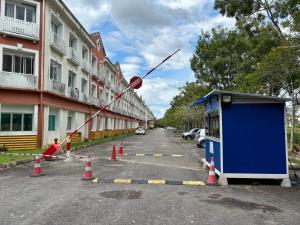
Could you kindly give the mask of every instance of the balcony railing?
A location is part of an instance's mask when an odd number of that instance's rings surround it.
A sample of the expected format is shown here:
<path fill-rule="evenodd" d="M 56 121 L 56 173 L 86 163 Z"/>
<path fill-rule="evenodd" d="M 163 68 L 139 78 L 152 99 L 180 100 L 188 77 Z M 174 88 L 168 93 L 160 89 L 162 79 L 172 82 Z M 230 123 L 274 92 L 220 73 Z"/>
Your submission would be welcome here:
<path fill-rule="evenodd" d="M 90 102 L 92 105 L 99 106 L 99 99 L 93 96 L 90 97 Z"/>
<path fill-rule="evenodd" d="M 105 105 L 105 101 L 101 99 L 99 101 L 99 107 L 104 107 Z"/>
<path fill-rule="evenodd" d="M 39 24 L 35 23 L 28 22 L 26 21 L 13 18 L 9 17 L 3 16 L 0 19 L 0 32 L 11 34 L 15 34 L 26 37 L 31 39 L 38 40 L 39 38 Z"/>
<path fill-rule="evenodd" d="M 60 82 L 60 81 L 50 79 L 49 88 L 50 91 L 54 91 L 59 93 L 61 94 L 65 94 L 65 89 L 66 85 L 65 84 Z"/>
<path fill-rule="evenodd" d="M 104 84 L 105 82 L 105 77 L 101 71 L 100 69 L 98 72 L 98 76 L 99 80 L 103 82 Z"/>
<path fill-rule="evenodd" d="M 88 94 L 84 93 L 81 93 L 81 101 L 88 103 L 89 103 L 89 99 Z"/>
<path fill-rule="evenodd" d="M 91 65 L 87 60 L 83 59 L 82 60 L 82 69 L 86 71 L 87 72 L 92 74 L 93 72 L 92 66 Z"/>
<path fill-rule="evenodd" d="M 78 67 L 81 63 L 81 60 L 79 56 L 78 55 L 77 51 L 73 48 L 69 48 L 69 61 L 77 65 Z"/>
<path fill-rule="evenodd" d="M 68 95 L 73 98 L 75 99 L 79 99 L 79 90 L 76 88 L 69 87 L 68 90 Z"/>
<path fill-rule="evenodd" d="M 98 72 L 97 68 L 93 67 L 92 68 L 92 74 L 97 76 L 98 74 Z"/>
<path fill-rule="evenodd" d="M 50 41 L 51 47 L 52 47 L 57 50 L 62 54 L 65 54 L 65 43 L 63 39 L 58 35 L 57 34 L 52 32 L 50 36 Z"/>
<path fill-rule="evenodd" d="M 110 89 L 111 85 L 111 81 L 107 79 L 106 82 L 107 87 L 109 87 Z"/>
<path fill-rule="evenodd" d="M 0 71 L 0 86 L 11 87 L 23 88 L 36 89 L 37 87 L 37 77 L 34 75 L 25 74 L 10 72 Z"/>

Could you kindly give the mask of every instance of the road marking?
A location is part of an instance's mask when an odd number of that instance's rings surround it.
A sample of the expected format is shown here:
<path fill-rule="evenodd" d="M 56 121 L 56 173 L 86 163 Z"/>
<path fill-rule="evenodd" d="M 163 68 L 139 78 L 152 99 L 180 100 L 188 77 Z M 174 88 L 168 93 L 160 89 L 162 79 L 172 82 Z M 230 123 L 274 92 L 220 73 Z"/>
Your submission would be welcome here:
<path fill-rule="evenodd" d="M 174 166 L 169 165 L 165 164 L 161 164 L 150 162 L 144 162 L 132 160 L 121 159 L 117 159 L 120 161 L 124 161 L 125 162 L 141 164 L 154 166 L 158 166 L 170 168 L 184 169 L 198 171 L 208 171 L 206 170 L 201 168 L 191 167 Z M 97 157 L 100 158 L 102 157 Z M 102 158 L 104 158 L 103 156 Z M 105 159 L 107 159 L 106 157 Z"/>
<path fill-rule="evenodd" d="M 205 182 L 201 181 L 193 180 L 184 181 L 172 180 L 146 180 L 128 179 L 123 179 L 119 178 L 115 179 L 106 179 L 96 178 L 91 182 L 95 183 L 112 184 L 142 184 L 161 185 L 181 185 L 200 186 L 204 186 L 206 185 Z"/>
<path fill-rule="evenodd" d="M 188 185 L 199 186 L 203 186 L 206 184 L 204 182 L 200 181 L 183 181 L 183 185 Z"/>
<path fill-rule="evenodd" d="M 183 155 L 175 154 L 170 155 L 173 157 L 183 157 Z"/>
<path fill-rule="evenodd" d="M 143 156 L 158 157 L 182 157 L 185 155 L 175 154 L 170 154 L 154 153 L 124 153 L 123 156 L 135 156 L 139 157 Z"/>
<path fill-rule="evenodd" d="M 164 180 L 148 180 L 148 184 L 154 184 L 159 185 L 166 184 L 166 181 Z"/>
<path fill-rule="evenodd" d="M 130 179 L 114 179 L 114 183 L 119 184 L 129 184 L 133 181 Z"/>

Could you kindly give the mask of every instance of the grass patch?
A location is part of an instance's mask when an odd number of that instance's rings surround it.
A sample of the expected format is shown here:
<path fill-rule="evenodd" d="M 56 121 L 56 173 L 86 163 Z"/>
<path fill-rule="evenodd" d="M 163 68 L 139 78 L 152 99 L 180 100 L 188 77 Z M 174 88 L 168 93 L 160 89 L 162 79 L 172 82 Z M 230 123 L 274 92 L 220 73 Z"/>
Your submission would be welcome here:
<path fill-rule="evenodd" d="M 300 160 L 292 159 L 290 159 L 290 162 L 295 164 L 297 164 L 292 166 L 299 167 L 300 167 Z"/>
<path fill-rule="evenodd" d="M 133 133 L 128 133 L 130 134 L 126 134 L 117 136 L 103 138 L 99 138 L 94 140 L 85 141 L 76 143 L 71 143 L 71 147 L 73 150 L 73 151 L 78 149 L 78 150 L 88 145 L 98 144 L 101 143 L 111 141 L 133 135 Z M 18 156 L 10 154 L 1 154 L 0 152 L 0 165 L 7 163 L 8 163 L 21 160 L 33 159 L 33 156 Z M 9 150 L 8 153 L 25 154 L 42 154 L 46 149 L 47 148 L 43 149 L 25 150 Z M 64 144 L 63 149 L 65 149 L 65 145 Z"/>
<path fill-rule="evenodd" d="M 299 146 L 300 146 L 300 128 L 298 127 L 296 128 L 295 129 L 295 144 Z M 290 146 L 290 136 L 291 130 L 289 127 L 287 130 L 287 137 L 288 143 Z"/>

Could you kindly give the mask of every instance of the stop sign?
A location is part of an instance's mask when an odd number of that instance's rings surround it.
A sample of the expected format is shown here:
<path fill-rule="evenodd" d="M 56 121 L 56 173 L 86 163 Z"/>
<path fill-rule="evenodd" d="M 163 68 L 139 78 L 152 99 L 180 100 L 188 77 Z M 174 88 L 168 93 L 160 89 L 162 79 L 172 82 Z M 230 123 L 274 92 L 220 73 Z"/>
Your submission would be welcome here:
<path fill-rule="evenodd" d="M 139 89 L 142 85 L 142 80 L 139 76 L 135 76 L 131 78 L 130 81 L 130 86 L 135 89 Z"/>

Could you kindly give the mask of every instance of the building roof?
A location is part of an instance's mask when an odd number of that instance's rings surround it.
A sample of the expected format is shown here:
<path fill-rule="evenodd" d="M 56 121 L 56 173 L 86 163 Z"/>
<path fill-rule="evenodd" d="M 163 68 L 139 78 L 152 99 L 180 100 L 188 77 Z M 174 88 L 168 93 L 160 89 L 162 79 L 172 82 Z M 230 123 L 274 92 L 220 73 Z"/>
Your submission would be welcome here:
<path fill-rule="evenodd" d="M 268 101 L 280 103 L 283 103 L 287 101 L 291 101 L 291 99 L 287 98 L 278 97 L 262 95 L 251 93 L 245 93 L 228 91 L 218 90 L 214 90 L 212 91 L 203 97 L 191 104 L 191 106 L 195 106 L 206 102 L 208 100 L 214 96 L 218 96 L 224 94 L 229 94 L 233 96 L 233 98 L 236 97 L 240 100 L 244 100 L 263 101 Z"/>

